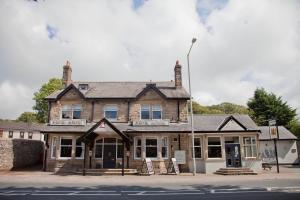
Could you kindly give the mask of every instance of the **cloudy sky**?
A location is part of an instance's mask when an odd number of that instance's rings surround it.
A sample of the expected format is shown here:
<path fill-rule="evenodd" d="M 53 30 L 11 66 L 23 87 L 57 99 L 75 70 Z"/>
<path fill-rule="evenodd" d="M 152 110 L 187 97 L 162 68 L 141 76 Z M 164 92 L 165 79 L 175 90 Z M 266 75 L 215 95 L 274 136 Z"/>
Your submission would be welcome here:
<path fill-rule="evenodd" d="M 300 112 L 300 0 L 294 0 L 193 0 L 189 1 L 175 0 L 126 0 L 80 1 L 42 0 L 38 2 L 23 0 L 2 0 L 0 6 L 0 118 L 14 119 L 24 111 L 30 111 L 34 103 L 32 100 L 33 94 L 49 78 L 62 76 L 62 65 L 69 59 L 73 68 L 72 80 L 100 81 L 126 81 L 169 80 L 174 79 L 174 66 L 177 59 L 183 66 L 184 85 L 187 89 L 187 65 L 186 56 L 193 37 L 198 38 L 191 53 L 192 88 L 194 98 L 204 105 L 216 104 L 225 101 L 245 105 L 257 87 L 262 87 L 280 96 Z"/>

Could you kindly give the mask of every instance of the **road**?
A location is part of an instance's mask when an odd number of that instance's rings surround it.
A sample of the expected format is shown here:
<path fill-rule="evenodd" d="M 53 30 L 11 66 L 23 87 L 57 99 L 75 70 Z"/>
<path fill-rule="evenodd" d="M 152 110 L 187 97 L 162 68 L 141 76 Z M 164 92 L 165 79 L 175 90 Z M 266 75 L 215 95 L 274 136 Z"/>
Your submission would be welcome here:
<path fill-rule="evenodd" d="M 149 188 L 133 186 L 134 187 L 118 187 L 111 186 L 107 187 L 100 187 L 96 189 L 92 188 L 78 188 L 62 187 L 50 189 L 20 188 L 12 188 L 0 189 L 0 200 L 17 200 L 22 199 L 35 200 L 44 199 L 48 200 L 55 199 L 62 199 L 66 200 L 70 199 L 74 200 L 91 199 L 89 200 L 98 199 L 108 199 L 112 200 L 119 199 L 130 199 L 134 200 L 145 199 L 159 199 L 164 200 L 171 199 L 175 200 L 180 199 L 230 199 L 257 200 L 261 199 L 265 200 L 284 199 L 286 200 L 291 199 L 300 199 L 300 186 L 288 187 L 230 187 L 232 188 L 224 187 L 199 187 L 199 189 L 167 190 L 161 190 L 158 188 Z"/>

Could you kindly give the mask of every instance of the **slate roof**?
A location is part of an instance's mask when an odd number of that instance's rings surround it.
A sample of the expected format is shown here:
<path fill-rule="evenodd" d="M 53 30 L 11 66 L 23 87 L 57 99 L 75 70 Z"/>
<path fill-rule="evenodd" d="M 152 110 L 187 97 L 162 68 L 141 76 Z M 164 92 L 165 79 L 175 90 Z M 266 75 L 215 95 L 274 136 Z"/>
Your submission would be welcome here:
<path fill-rule="evenodd" d="M 79 88 L 79 84 L 88 84 L 88 90 L 84 91 L 85 90 L 79 90 L 85 98 L 136 98 L 138 94 L 140 94 L 147 86 L 147 84 L 155 84 L 155 87 L 164 95 L 168 98 L 174 98 L 189 99 L 189 95 L 184 88 L 176 88 L 174 81 L 164 82 L 73 82 L 72 84 L 77 88 Z M 64 90 L 60 90 L 53 93 L 46 97 L 47 100 L 56 99 L 57 97 Z"/>
<path fill-rule="evenodd" d="M 298 138 L 294 135 L 287 129 L 283 126 L 278 126 L 279 138 L 279 140 L 295 140 Z M 260 131 L 261 129 L 261 134 L 259 134 L 259 140 L 270 140 L 269 127 L 270 126 L 259 126 Z"/>
<path fill-rule="evenodd" d="M 246 129 L 246 131 L 258 131 L 259 129 L 253 121 L 248 115 L 194 115 L 194 132 L 219 132 L 218 129 L 228 117 L 232 116 L 242 124 Z M 172 123 L 168 126 L 161 125 L 157 126 L 133 126 L 128 123 L 113 123 L 119 130 L 132 133 L 135 132 L 185 132 L 183 133 L 191 132 L 191 127 L 189 123 Z M 49 126 L 45 127 L 44 132 L 86 132 L 96 123 L 92 123 L 85 126 Z"/>
<path fill-rule="evenodd" d="M 28 132 L 29 131 L 39 131 L 43 130 L 45 126 L 44 124 L 32 123 L 19 122 L 11 121 L 0 121 L 0 129 L 2 130 L 9 131 L 20 130 Z"/>

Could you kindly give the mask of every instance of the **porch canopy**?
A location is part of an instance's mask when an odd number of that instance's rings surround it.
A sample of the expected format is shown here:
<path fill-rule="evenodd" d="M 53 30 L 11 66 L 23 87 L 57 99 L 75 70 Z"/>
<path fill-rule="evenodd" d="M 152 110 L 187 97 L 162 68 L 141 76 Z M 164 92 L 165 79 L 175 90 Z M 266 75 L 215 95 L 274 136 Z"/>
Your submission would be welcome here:
<path fill-rule="evenodd" d="M 89 129 L 87 132 L 77 139 L 77 142 L 83 142 L 85 145 L 83 164 L 83 175 L 85 175 L 86 167 L 86 162 L 87 146 L 89 146 L 91 150 L 92 149 L 93 149 L 94 142 L 95 140 L 101 133 L 106 134 L 107 131 L 112 131 L 114 132 L 121 137 L 123 145 L 122 168 L 122 175 L 124 175 L 124 163 L 125 157 L 124 159 L 125 153 L 125 148 L 124 148 L 126 145 L 126 149 L 129 149 L 132 142 L 132 141 L 128 136 L 128 135 L 124 133 L 108 120 L 105 118 L 103 118 Z"/>

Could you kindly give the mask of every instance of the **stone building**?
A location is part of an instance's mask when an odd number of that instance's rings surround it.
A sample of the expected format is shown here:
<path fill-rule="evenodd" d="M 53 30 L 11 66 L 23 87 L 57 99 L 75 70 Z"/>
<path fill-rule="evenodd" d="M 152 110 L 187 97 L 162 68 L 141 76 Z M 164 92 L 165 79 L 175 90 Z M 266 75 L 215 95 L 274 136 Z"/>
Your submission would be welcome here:
<path fill-rule="evenodd" d="M 44 141 L 44 136 L 41 132 L 44 126 L 43 124 L 33 123 L 20 122 L 10 121 L 0 121 L 0 138 L 5 139 L 22 139 L 37 140 Z"/>
<path fill-rule="evenodd" d="M 176 157 L 180 166 L 180 171 L 193 171 L 191 131 L 187 107 L 189 96 L 182 84 L 181 66 L 177 60 L 174 70 L 174 81 L 146 82 L 80 82 L 71 80 L 72 70 L 69 61 L 63 68 L 63 81 L 65 88 L 50 95 L 46 98 L 49 103 L 49 122 L 43 131 L 46 135 L 48 148 L 45 166 L 48 171 L 72 171 L 87 168 L 95 169 L 100 168 L 140 168 L 145 158 L 150 158 L 156 172 L 161 173 L 165 172 L 170 159 Z M 257 171 L 261 166 L 261 160 L 258 155 L 258 128 L 248 115 L 200 115 L 194 117 L 195 131 L 195 138 L 194 143 L 197 172 L 208 173 L 214 172 L 220 168 L 233 167 L 248 167 Z"/>

